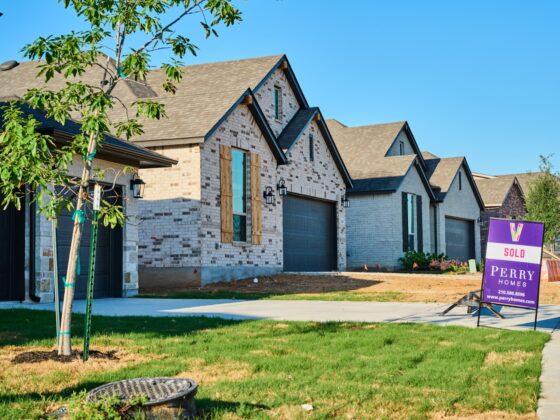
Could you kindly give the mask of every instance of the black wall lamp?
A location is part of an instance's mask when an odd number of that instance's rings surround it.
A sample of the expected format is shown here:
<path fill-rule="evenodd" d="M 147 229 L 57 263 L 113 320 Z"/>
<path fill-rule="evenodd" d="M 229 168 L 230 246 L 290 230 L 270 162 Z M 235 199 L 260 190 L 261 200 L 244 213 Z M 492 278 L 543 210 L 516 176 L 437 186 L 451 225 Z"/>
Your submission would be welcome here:
<path fill-rule="evenodd" d="M 288 192 L 288 190 L 285 184 L 285 180 L 282 178 L 281 177 L 277 186 L 277 189 L 280 196 L 287 196 Z"/>
<path fill-rule="evenodd" d="M 130 180 L 130 189 L 131 189 L 133 193 L 133 197 L 139 199 L 143 198 L 145 185 L 146 183 L 135 174 L 134 173 L 133 179 Z"/>
<path fill-rule="evenodd" d="M 267 186 L 264 191 L 263 195 L 265 199 L 266 204 L 274 204 L 275 199 L 274 198 L 274 193 L 272 187 L 268 186 Z"/>
<path fill-rule="evenodd" d="M 350 205 L 350 203 L 346 195 L 343 195 L 341 198 L 341 204 L 342 204 L 344 208 L 348 208 Z"/>

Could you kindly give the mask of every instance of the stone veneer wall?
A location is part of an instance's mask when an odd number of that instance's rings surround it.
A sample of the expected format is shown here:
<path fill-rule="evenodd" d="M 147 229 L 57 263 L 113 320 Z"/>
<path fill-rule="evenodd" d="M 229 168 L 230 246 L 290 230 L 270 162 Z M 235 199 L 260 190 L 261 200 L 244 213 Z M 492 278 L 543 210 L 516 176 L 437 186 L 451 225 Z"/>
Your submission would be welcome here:
<path fill-rule="evenodd" d="M 485 256 L 488 234 L 489 220 L 491 217 L 500 218 L 504 218 L 519 219 L 524 217 L 526 213 L 525 204 L 522 193 L 518 185 L 514 184 L 510 190 L 501 207 L 491 208 L 486 208 L 481 214 L 482 221 L 481 230 L 481 248 L 482 256 Z"/>
<path fill-rule="evenodd" d="M 341 204 L 341 198 L 345 193 L 346 187 L 342 177 L 315 121 L 312 121 L 303 132 L 298 139 L 286 153 L 289 163 L 278 168 L 278 177 L 284 179 L 289 192 L 335 202 L 337 219 L 337 266 L 339 271 L 346 270 L 346 210 Z M 314 160 L 310 162 L 309 153 L 309 135 L 313 135 Z"/>
<path fill-rule="evenodd" d="M 102 181 L 108 183 L 113 183 L 118 174 L 116 184 L 122 186 L 124 210 L 129 219 L 123 227 L 123 296 L 132 296 L 138 294 L 138 200 L 131 197 L 129 186 L 132 175 L 122 173 L 116 174 L 112 169 L 119 171 L 124 170 L 122 165 L 100 160 L 94 160 L 95 168 L 107 170 L 105 177 Z M 53 286 L 54 270 L 54 265 L 52 241 L 52 222 L 41 215 L 37 215 L 35 229 L 35 292 L 42 302 L 54 302 L 54 290 Z M 77 164 L 77 158 L 74 164 L 70 169 L 70 174 L 76 176 L 81 175 L 81 165 Z M 26 285 L 30 276 L 26 272 Z M 25 219 L 27 226 L 29 218 Z M 59 273 L 63 277 L 66 273 Z M 28 265 L 25 270 L 30 270 Z M 28 233 L 28 225 L 25 229 Z"/>

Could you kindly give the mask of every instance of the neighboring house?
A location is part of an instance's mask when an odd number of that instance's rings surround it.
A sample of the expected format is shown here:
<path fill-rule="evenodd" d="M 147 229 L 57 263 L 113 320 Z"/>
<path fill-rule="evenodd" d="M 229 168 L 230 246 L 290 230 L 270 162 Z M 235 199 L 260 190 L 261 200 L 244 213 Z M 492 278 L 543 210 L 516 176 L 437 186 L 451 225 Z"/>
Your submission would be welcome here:
<path fill-rule="evenodd" d="M 474 178 L 483 199 L 485 208 L 481 215 L 482 220 L 481 229 L 481 245 L 482 255 L 485 255 L 488 232 L 489 218 L 505 218 L 518 219 L 523 218 L 526 213 L 524 193 L 516 175 L 493 176 L 475 173 Z"/>
<path fill-rule="evenodd" d="M 52 222 L 37 214 L 35 206 L 27 196 L 25 204 L 19 212 L 12 206 L 0 211 L 0 301 L 31 300 L 51 303 L 54 298 L 54 271 Z M 130 296 L 138 293 L 138 200 L 132 196 L 130 180 L 136 175 L 129 172 L 120 174 L 107 170 L 103 178 L 96 181 L 104 186 L 104 199 L 113 201 L 123 206 L 127 219 L 123 227 L 111 229 L 99 225 L 94 297 L 111 297 Z M 171 159 L 135 145 L 107 136 L 103 146 L 98 152 L 94 161 L 95 168 L 122 171 L 126 166 L 135 169 L 153 167 L 168 167 L 176 162 Z M 32 114 L 40 123 L 40 131 L 51 136 L 57 145 L 64 145 L 73 136 L 80 132 L 79 124 L 69 120 L 64 126 L 27 107 L 22 107 L 26 114 Z M 66 272 L 73 225 L 71 214 L 65 211 L 59 216 L 57 234 L 58 267 L 60 289 L 63 294 L 62 278 Z M 76 298 L 85 298 L 89 258 L 89 240 L 91 225 L 87 212 L 80 250 L 81 274 L 76 278 Z M 81 176 L 80 157 L 75 157 L 76 164 L 69 169 L 70 174 L 77 177 Z M 0 107 L 7 104 L 0 99 Z"/>
<path fill-rule="evenodd" d="M 146 124 L 144 133 L 136 142 L 178 160 L 178 165 L 170 168 L 143 170 L 140 175 L 147 183 L 141 210 L 143 221 L 140 226 L 141 244 L 139 254 L 142 288 L 181 288 L 191 281 L 206 283 L 272 274 L 284 271 L 317 271 L 344 270 L 346 266 L 346 244 L 345 209 L 342 202 L 347 187 L 352 187 L 351 179 L 337 150 L 318 108 L 310 108 L 285 55 L 183 67 L 184 74 L 176 95 L 167 94 L 161 87 L 163 70 L 155 70 L 148 74 L 145 87 L 152 97 L 166 104 L 167 120 Z M 278 191 L 286 187 L 287 195 L 282 197 Z"/>
<path fill-rule="evenodd" d="M 421 153 L 408 123 L 402 122 L 356 127 L 348 127 L 335 120 L 328 120 L 328 126 L 354 181 L 354 187 L 348 190 L 350 206 L 347 210 L 347 229 L 348 267 L 353 270 L 364 266 L 394 269 L 400 267 L 399 258 L 408 250 L 427 252 L 443 252 L 454 258 L 465 260 L 472 258 L 480 259 L 479 232 L 479 219 L 482 202 L 465 159 L 461 158 L 441 159 L 428 153 Z"/>
<path fill-rule="evenodd" d="M 448 258 L 463 261 L 474 259 L 479 262 L 482 257 L 480 243 L 481 213 L 484 209 L 484 205 L 470 169 L 465 157 L 440 158 L 426 151 L 427 176 L 436 197 L 436 201 L 429 218 L 434 221 L 432 233 L 434 237 L 434 253 L 445 253 Z"/>

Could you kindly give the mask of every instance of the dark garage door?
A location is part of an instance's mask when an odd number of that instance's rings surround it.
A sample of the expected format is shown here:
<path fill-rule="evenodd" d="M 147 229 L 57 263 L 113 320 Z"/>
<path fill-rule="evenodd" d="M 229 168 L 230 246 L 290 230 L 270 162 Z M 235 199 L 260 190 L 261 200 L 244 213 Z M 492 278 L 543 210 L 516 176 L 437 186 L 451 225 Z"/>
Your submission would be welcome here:
<path fill-rule="evenodd" d="M 464 261 L 475 258 L 474 235 L 474 222 L 446 217 L 445 222 L 446 253 L 449 258 Z"/>
<path fill-rule="evenodd" d="M 0 300 L 6 301 L 17 300 L 23 300 L 25 296 L 24 285 L 25 222 L 25 212 L 17 210 L 11 206 L 4 210 L 0 209 Z M 0 195 L 0 201 L 3 199 Z"/>
<path fill-rule="evenodd" d="M 335 204 L 326 202 L 289 195 L 283 199 L 283 221 L 284 271 L 330 271 L 336 269 L 336 227 Z"/>
<path fill-rule="evenodd" d="M 122 297 L 122 228 L 111 229 L 99 224 L 94 289 L 94 297 Z M 59 216 L 59 222 L 57 232 L 57 242 L 60 294 L 62 299 L 64 292 L 62 277 L 66 275 L 73 225 L 73 221 L 70 213 L 65 212 Z M 91 235 L 91 228 L 90 213 L 85 221 L 80 250 L 80 274 L 77 278 L 75 293 L 77 299 L 86 298 L 88 267 L 89 269 L 89 247 Z"/>

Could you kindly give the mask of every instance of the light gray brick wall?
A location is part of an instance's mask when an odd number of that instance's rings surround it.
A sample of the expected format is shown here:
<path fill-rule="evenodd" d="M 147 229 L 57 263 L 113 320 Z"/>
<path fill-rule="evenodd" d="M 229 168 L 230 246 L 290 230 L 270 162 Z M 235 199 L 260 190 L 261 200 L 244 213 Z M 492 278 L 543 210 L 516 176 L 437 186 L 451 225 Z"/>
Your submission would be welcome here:
<path fill-rule="evenodd" d="M 402 229 L 402 191 L 422 196 L 423 242 L 423 249 L 427 252 L 432 248 L 430 233 L 431 226 L 430 219 L 430 200 L 416 167 L 412 167 L 407 174 L 397 192 L 386 194 L 363 194 L 350 196 L 350 206 L 347 210 L 348 264 L 348 269 L 357 269 L 366 264 L 371 268 L 383 268 L 394 269 L 400 267 L 399 257 L 403 256 Z"/>
<path fill-rule="evenodd" d="M 270 77 L 259 89 L 255 91 L 255 95 L 260 106 L 268 122 L 277 137 L 300 108 L 295 96 L 283 71 L 278 68 Z M 274 107 L 274 86 L 278 86 L 282 88 L 282 117 L 279 121 L 275 118 Z"/>
<path fill-rule="evenodd" d="M 312 121 L 303 132 L 296 142 L 286 153 L 289 161 L 288 165 L 278 167 L 278 177 L 284 179 L 289 192 L 295 193 L 330 201 L 336 203 L 337 225 L 337 268 L 342 271 L 346 269 L 346 210 L 341 204 L 341 199 L 345 192 L 346 186 L 316 122 Z M 310 161 L 309 150 L 309 135 L 313 135 L 314 161 Z"/>
<path fill-rule="evenodd" d="M 400 155 L 400 142 L 403 142 L 404 148 L 404 155 L 416 154 L 411 144 L 410 140 L 404 131 L 401 131 L 387 152 L 386 156 L 396 156 Z"/>
<path fill-rule="evenodd" d="M 446 195 L 444 202 L 439 204 L 437 209 L 438 217 L 438 246 L 439 252 L 445 252 L 446 248 L 445 233 L 445 217 L 448 216 L 474 221 L 475 233 L 475 250 L 476 260 L 480 262 L 481 256 L 480 225 L 477 221 L 480 216 L 480 209 L 477 201 L 464 169 L 461 167 L 462 179 L 462 189 L 459 190 L 458 171 Z"/>
<path fill-rule="evenodd" d="M 276 190 L 277 174 L 276 169 L 277 163 L 257 124 L 246 105 L 239 105 L 228 117 L 215 132 L 201 147 L 201 167 L 203 178 L 201 193 L 201 224 L 200 235 L 202 247 L 201 262 L 203 267 L 236 267 L 246 266 L 275 268 L 280 271 L 283 263 L 282 244 L 282 208 L 280 198 L 276 195 L 275 205 L 268 205 L 262 200 L 262 245 L 251 245 L 250 170 L 250 161 L 247 162 L 247 192 L 248 196 L 247 221 L 247 243 L 221 243 L 220 186 L 220 158 L 219 145 L 225 145 L 261 155 L 261 187 L 263 191 L 267 185 Z"/>
<path fill-rule="evenodd" d="M 138 259 L 141 267 L 151 268 L 160 267 L 197 267 L 201 265 L 201 253 L 200 234 L 201 218 L 200 214 L 201 184 L 201 149 L 199 145 L 156 147 L 154 150 L 178 161 L 177 165 L 167 168 L 142 169 L 139 176 L 146 182 L 144 198 L 139 203 L 140 220 L 139 225 L 139 234 L 140 238 Z"/>
<path fill-rule="evenodd" d="M 97 179 L 101 182 L 112 183 L 121 186 L 123 193 L 123 206 L 128 219 L 123 227 L 123 296 L 130 296 L 138 293 L 138 200 L 131 196 L 129 185 L 132 175 L 124 172 L 124 165 L 97 159 L 93 162 L 95 169 L 105 170 L 105 175 L 103 179 Z M 35 234 L 35 289 L 42 302 L 54 302 L 54 263 L 53 254 L 52 223 L 39 213 L 36 217 Z M 73 165 L 69 168 L 69 173 L 74 176 L 81 176 L 81 158 L 75 158 Z M 59 273 L 63 277 L 66 273 Z"/>

